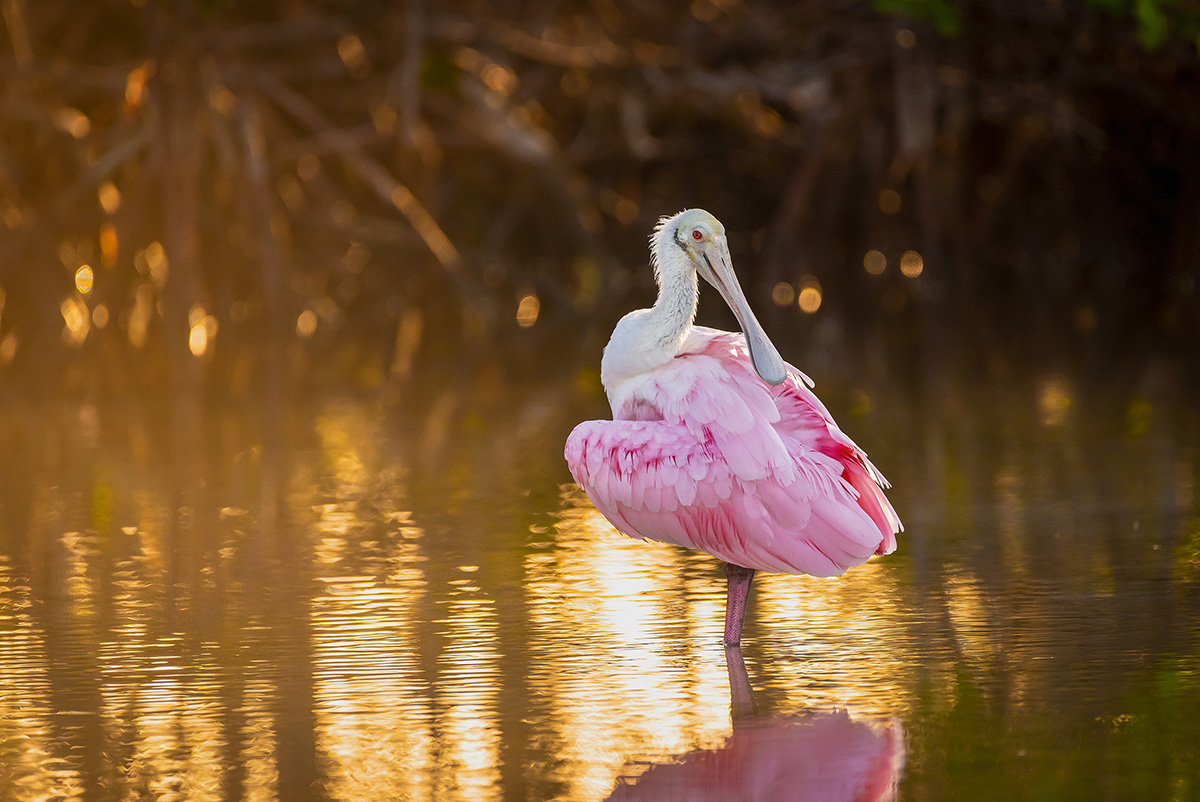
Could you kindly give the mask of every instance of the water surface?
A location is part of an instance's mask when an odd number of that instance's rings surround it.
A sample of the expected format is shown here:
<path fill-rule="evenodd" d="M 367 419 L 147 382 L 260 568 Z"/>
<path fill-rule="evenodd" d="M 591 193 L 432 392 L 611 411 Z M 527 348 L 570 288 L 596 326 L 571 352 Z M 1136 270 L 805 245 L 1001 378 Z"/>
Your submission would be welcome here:
<path fill-rule="evenodd" d="M 891 496 L 908 527 L 897 552 L 832 580 L 770 575 L 756 577 L 741 654 L 720 646 L 725 584 L 720 564 L 704 554 L 630 540 L 616 533 L 569 481 L 560 446 L 573 421 L 604 410 L 595 392 L 536 393 L 493 416 L 461 404 L 406 415 L 362 399 L 321 402 L 294 421 L 288 447 L 266 448 L 239 412 L 208 416 L 199 450 L 157 456 L 87 402 L 56 406 L 42 423 L 15 415 L 6 422 L 6 482 L 0 500 L 0 798 L 106 800 L 893 799 L 1200 799 L 1200 525 L 1195 512 L 1196 414 L 1182 401 L 1134 402 L 1090 413 L 1069 388 L 1051 383 L 1007 392 L 962 391 L 951 414 L 924 414 L 917 402 L 862 390 L 828 394 L 835 413 L 896 484 Z"/>

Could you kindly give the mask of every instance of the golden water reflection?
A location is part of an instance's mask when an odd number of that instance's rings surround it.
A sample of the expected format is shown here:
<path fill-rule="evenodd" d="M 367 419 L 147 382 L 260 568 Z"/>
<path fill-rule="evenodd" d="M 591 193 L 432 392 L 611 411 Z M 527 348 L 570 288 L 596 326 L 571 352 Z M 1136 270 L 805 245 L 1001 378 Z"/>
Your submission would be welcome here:
<path fill-rule="evenodd" d="M 0 673 L 0 743 L 3 749 L 4 769 L 0 774 L 0 797 L 22 800 L 45 799 L 56 795 L 66 799 L 77 798 L 80 791 L 77 775 L 54 754 L 50 729 L 52 710 L 49 695 L 48 668 L 39 633 L 30 615 L 30 591 L 14 573 L 8 559 L 0 558 L 0 666 L 5 667 Z"/>
<path fill-rule="evenodd" d="M 1170 675 L 1185 694 L 1194 692 L 1186 614 L 1190 573 L 1165 597 L 1153 542 L 1131 541 L 1144 557 L 1115 569 L 1106 555 L 1077 549 L 1058 507 L 1039 513 L 1028 506 L 1026 480 L 1007 455 L 999 463 L 993 516 L 971 531 L 978 559 L 949 533 L 932 564 L 911 556 L 930 546 L 914 526 L 904 550 L 830 580 L 774 575 L 756 577 L 738 677 L 721 645 L 725 584 L 720 564 L 706 555 L 620 536 L 574 485 L 551 482 L 531 493 L 447 456 L 448 486 L 421 489 L 419 457 L 390 441 L 353 405 L 329 408 L 313 425 L 314 447 L 292 470 L 280 532 L 259 534 L 239 497 L 212 498 L 213 516 L 201 515 L 205 496 L 192 496 L 187 517 L 172 513 L 178 494 L 140 479 L 105 490 L 114 498 L 104 530 L 66 526 L 95 512 L 71 513 L 72 500 L 99 498 L 98 491 L 50 490 L 34 518 L 65 530 L 35 549 L 0 555 L 0 800 L 329 800 L 637 799 L 759 784 L 762 798 L 782 798 L 770 783 L 789 782 L 794 798 L 832 798 L 821 783 L 838 780 L 859 799 L 890 799 L 907 771 L 920 777 L 948 746 L 935 739 L 958 716 L 1035 755 L 1044 710 L 1083 723 L 1136 721 L 1115 687 L 1150 661 L 1154 644 L 1130 644 L 1154 621 L 1180 668 Z M 180 549 L 185 533 L 204 548 Z M 1194 547 L 1194 526 L 1178 553 Z"/>
<path fill-rule="evenodd" d="M 64 618 L 31 615 L 31 578 L 4 564 L 0 576 L 0 621 L 3 625 L 0 714 L 5 799 L 85 798 L 86 773 L 98 772 L 104 799 L 281 799 L 281 733 L 289 706 L 300 704 L 273 660 L 305 661 L 311 680 L 311 722 L 319 798 L 335 800 L 426 798 L 483 800 L 503 797 L 504 707 L 521 704 L 544 713 L 525 724 L 528 739 L 553 753 L 544 778 L 560 799 L 604 800 L 634 767 L 690 751 L 722 748 L 734 733 L 730 712 L 730 688 L 720 647 L 724 583 L 710 558 L 654 544 L 638 543 L 617 534 L 574 488 L 569 491 L 551 548 L 531 550 L 523 559 L 529 700 L 512 698 L 496 596 L 485 565 L 463 564 L 429 574 L 428 539 L 411 512 L 389 514 L 384 531 L 349 497 L 312 506 L 311 588 L 300 596 L 308 611 L 308 647 L 281 641 L 269 618 L 290 612 L 253 613 L 256 603 L 228 597 L 220 634 L 206 635 L 172 620 L 157 560 L 140 546 L 147 539 L 123 531 L 118 541 L 137 550 L 137 559 L 118 559 L 105 578 L 103 549 L 75 533 L 63 539 Z M 758 592 L 759 628 L 807 623 L 813 652 L 832 647 L 838 609 L 869 617 L 887 606 L 887 579 L 871 569 L 830 596 L 802 590 L 801 583 L 767 579 Z M 856 655 L 873 647 L 870 633 L 849 627 L 852 660 L 814 685 L 800 661 L 775 681 L 822 689 L 788 694 L 787 703 L 859 715 L 902 707 L 905 697 L 880 680 L 899 659 L 876 637 L 877 658 L 867 671 Z M 367 492 L 363 461 L 343 453 L 330 464 L 344 494 Z M 89 766 L 77 756 L 98 738 L 101 762 Z M 72 731 L 62 725 L 72 715 L 86 722 Z"/>
<path fill-rule="evenodd" d="M 904 735 L 898 721 L 867 722 L 853 720 L 844 710 L 772 720 L 755 721 L 738 726 L 720 748 L 695 750 L 671 762 L 657 763 L 637 777 L 622 776 L 609 800 L 714 800 L 767 799 L 794 802 L 883 802 L 895 799 L 904 763 Z"/>

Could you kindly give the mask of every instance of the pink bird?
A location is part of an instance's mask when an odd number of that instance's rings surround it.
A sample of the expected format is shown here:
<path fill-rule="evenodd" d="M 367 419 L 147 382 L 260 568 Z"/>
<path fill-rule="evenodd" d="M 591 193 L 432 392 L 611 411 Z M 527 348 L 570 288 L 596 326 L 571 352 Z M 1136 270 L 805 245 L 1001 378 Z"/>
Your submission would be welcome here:
<path fill-rule="evenodd" d="M 751 583 L 755 570 L 834 577 L 874 555 L 892 553 L 902 524 L 880 488 L 889 486 L 858 446 L 840 430 L 820 400 L 811 392 L 812 380 L 783 360 L 752 312 L 734 273 L 723 225 L 707 211 L 693 209 L 660 220 L 651 239 L 652 261 L 659 290 L 654 308 L 630 312 L 619 321 L 602 356 L 601 376 L 615 419 L 580 423 L 566 441 L 565 455 L 572 474 L 600 512 L 623 534 L 702 550 L 726 562 L 727 594 L 724 643 L 738 645 Z M 700 274 L 719 291 L 739 321 L 743 335 L 694 325 Z"/>

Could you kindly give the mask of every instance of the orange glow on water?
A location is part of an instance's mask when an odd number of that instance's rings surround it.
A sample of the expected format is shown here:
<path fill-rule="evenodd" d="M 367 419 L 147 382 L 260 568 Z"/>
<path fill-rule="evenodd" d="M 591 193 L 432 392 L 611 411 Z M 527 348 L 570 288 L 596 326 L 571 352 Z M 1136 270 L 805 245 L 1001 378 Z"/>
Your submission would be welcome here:
<path fill-rule="evenodd" d="M 104 181 L 98 189 L 98 199 L 101 206 L 107 214 L 114 214 L 119 210 L 121 201 L 121 194 L 119 190 L 112 181 Z"/>
<path fill-rule="evenodd" d="M 326 787 L 332 800 L 432 798 L 439 795 L 467 799 L 439 768 L 449 759 L 438 752 L 437 732 L 446 746 L 479 736 L 454 726 L 472 700 L 435 698 L 423 672 L 423 649 L 416 627 L 429 591 L 421 533 L 408 512 L 394 512 L 388 518 L 400 523 L 402 536 L 391 549 L 374 548 L 359 554 L 354 546 L 363 535 L 364 523 L 354 502 L 333 501 L 314 507 L 316 544 L 313 556 L 319 584 L 309 602 L 314 644 L 314 699 L 318 749 L 326 766 Z M 368 466 L 374 459 L 371 435 L 360 418 L 334 409 L 317 423 L 322 459 L 329 469 L 332 497 L 351 500 L 364 492 L 373 478 Z M 460 647 L 464 661 L 494 662 L 482 653 L 488 633 L 487 612 L 446 603 L 444 623 L 449 633 L 459 632 L 467 644 L 480 644 L 478 654 Z M 487 678 L 466 684 L 466 693 L 496 694 L 495 682 Z M 438 673 L 446 672 L 454 661 L 439 650 Z M 463 744 L 461 748 L 469 755 L 476 747 Z"/>
<path fill-rule="evenodd" d="M 155 286 L 161 289 L 166 283 L 168 272 L 168 263 L 165 250 L 159 242 L 153 241 L 142 250 L 135 254 L 134 260 L 139 272 L 149 276 Z"/>
<path fill-rule="evenodd" d="M 94 277 L 92 268 L 87 265 L 83 265 L 75 272 L 75 286 L 78 292 L 85 295 L 91 292 L 93 285 Z"/>
<path fill-rule="evenodd" d="M 60 312 L 64 320 L 65 325 L 63 333 L 64 340 L 75 346 L 81 345 L 87 338 L 90 328 L 90 314 L 86 304 L 80 296 L 74 296 L 64 300 L 60 306 Z"/>
<path fill-rule="evenodd" d="M 202 323 L 197 323 L 192 326 L 189 333 L 189 349 L 193 355 L 198 357 L 203 355 L 207 349 L 208 337 L 207 330 Z"/>
<path fill-rule="evenodd" d="M 22 789 L 21 800 L 62 798 L 83 793 L 77 771 L 61 758 L 52 754 L 52 705 L 50 699 L 49 663 L 44 648 L 44 636 L 31 615 L 32 602 L 30 590 L 10 565 L 7 555 L 0 555 L 0 624 L 5 634 L 0 640 L 0 665 L 20 668 L 20 673 L 0 672 L 0 725 L 6 733 L 5 741 L 22 745 L 18 750 L 6 750 L 6 778 L 11 787 Z"/>
<path fill-rule="evenodd" d="M 574 496 L 558 527 L 556 541 L 563 547 L 555 561 L 547 554 L 534 554 L 527 562 L 527 584 L 530 589 L 530 625 L 553 645 L 543 658 L 552 662 L 548 694 L 561 711 L 555 723 L 555 739 L 560 741 L 568 798 L 601 800 L 610 792 L 627 755 L 684 751 L 692 744 L 715 745 L 729 733 L 728 711 L 721 705 L 690 705 L 685 701 L 705 689 L 717 689 L 716 699 L 724 700 L 724 663 L 717 662 L 695 675 L 681 670 L 691 650 L 688 645 L 701 633 L 688 633 L 689 617 L 685 603 L 690 584 L 680 580 L 693 555 L 658 544 L 638 542 L 619 534 L 584 498 Z M 702 631 L 719 638 L 721 620 L 702 618 Z M 697 616 L 711 610 L 712 600 L 696 609 Z M 581 663 L 589 667 L 586 676 L 571 668 Z M 581 641 L 581 633 L 594 633 Z"/>
<path fill-rule="evenodd" d="M 115 227 L 111 223 L 106 223 L 101 226 L 99 237 L 99 241 L 101 253 L 101 262 L 104 267 L 109 268 L 115 266 L 118 257 L 119 243 Z"/>
<path fill-rule="evenodd" d="M 532 502 L 518 489 L 475 498 L 481 481 L 503 481 L 507 467 L 484 479 L 459 462 L 435 478 L 451 486 L 431 493 L 421 463 L 356 403 L 337 401 L 315 414 L 305 455 L 287 477 L 288 519 L 271 537 L 255 527 L 256 511 L 226 505 L 207 521 L 196 513 L 205 497 L 182 509 L 173 487 L 127 486 L 99 470 L 76 489 L 38 493 L 32 518 L 55 528 L 33 567 L 0 551 L 0 760 L 0 795 L 15 802 L 84 798 L 86 788 L 102 787 L 115 798 L 226 799 L 285 802 L 301 782 L 331 802 L 385 799 L 495 800 L 514 796 L 600 802 L 630 784 L 649 797 L 663 776 L 707 763 L 725 780 L 745 772 L 764 789 L 773 773 L 758 773 L 756 727 L 795 726 L 810 751 L 780 748 L 770 765 L 786 768 L 816 755 L 822 734 L 877 732 L 896 783 L 906 738 L 942 737 L 948 716 L 982 704 L 1034 711 L 1063 696 L 1063 680 L 1087 694 L 1102 686 L 1087 679 L 1105 655 L 1055 672 L 1063 605 L 1077 609 L 1082 655 L 1105 638 L 1094 618 L 1120 586 L 1092 552 L 1061 581 L 1040 576 L 1020 451 L 1000 457 L 988 532 L 1000 566 L 978 566 L 954 550 L 935 564 L 936 582 L 919 589 L 907 534 L 897 555 L 872 560 L 834 580 L 770 574 L 756 576 L 747 618 L 744 682 L 762 718 L 739 719 L 732 664 L 721 643 L 726 581 L 718 561 L 702 553 L 626 538 L 571 483 Z M 94 444 L 107 412 L 87 404 L 71 417 L 63 434 Z M 181 555 L 178 538 L 200 518 L 211 553 Z M 1012 572 L 1018 589 L 998 588 L 993 570 Z M 260 454 L 247 452 L 227 460 L 262 465 Z M 435 451 L 453 464 L 454 444 Z M 849 770 L 847 788 L 865 775 Z M 240 490 L 220 504 L 240 503 Z"/>
<path fill-rule="evenodd" d="M 133 307 L 128 314 L 127 332 L 130 344 L 135 348 L 142 348 L 145 343 L 154 309 L 154 287 L 149 283 L 141 283 L 135 291 L 135 298 Z"/>
<path fill-rule="evenodd" d="M 790 704 L 806 708 L 843 707 L 858 715 L 892 715 L 917 703 L 914 689 L 897 687 L 894 679 L 915 667 L 904 646 L 904 636 L 888 613 L 900 602 L 899 589 L 880 561 L 874 560 L 835 579 L 770 574 L 757 578 L 757 621 L 766 632 L 791 633 L 803 638 L 805 650 L 811 655 L 807 666 L 796 666 L 791 681 L 784 683 Z M 812 681 L 819 676 L 837 679 L 831 684 Z"/>
<path fill-rule="evenodd" d="M 216 336 L 218 329 L 218 323 L 215 317 L 207 314 L 202 306 L 196 305 L 189 312 L 189 349 L 194 356 L 199 357 L 204 355 L 208 349 L 210 341 Z"/>

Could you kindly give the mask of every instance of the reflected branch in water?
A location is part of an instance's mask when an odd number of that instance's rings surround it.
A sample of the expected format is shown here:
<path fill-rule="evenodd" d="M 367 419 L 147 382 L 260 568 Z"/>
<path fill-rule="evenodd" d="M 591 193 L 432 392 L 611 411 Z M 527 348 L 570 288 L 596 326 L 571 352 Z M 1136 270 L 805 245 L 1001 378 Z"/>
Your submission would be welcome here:
<path fill-rule="evenodd" d="M 721 748 L 696 750 L 680 756 L 676 762 L 653 765 L 642 774 L 627 773 L 621 777 L 609 800 L 723 800 L 760 799 L 833 802 L 837 800 L 879 802 L 896 799 L 906 755 L 903 729 L 899 719 L 854 720 L 845 709 L 828 712 L 811 711 L 782 717 L 756 716 L 750 684 L 740 648 L 727 646 L 725 653 L 730 685 L 734 730 Z"/>

